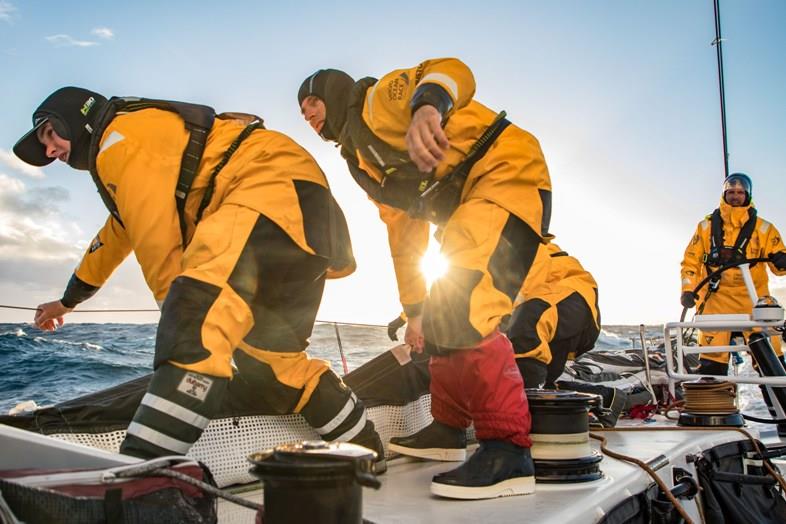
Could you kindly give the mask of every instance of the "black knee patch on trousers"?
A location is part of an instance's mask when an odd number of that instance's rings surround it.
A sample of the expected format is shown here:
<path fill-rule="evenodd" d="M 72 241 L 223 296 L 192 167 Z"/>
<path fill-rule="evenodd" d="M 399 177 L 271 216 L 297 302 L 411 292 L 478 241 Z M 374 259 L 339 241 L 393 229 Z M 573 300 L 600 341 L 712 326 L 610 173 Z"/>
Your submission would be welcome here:
<path fill-rule="evenodd" d="M 728 374 L 728 363 L 718 362 L 708 359 L 700 358 L 700 363 L 699 370 L 696 372 L 699 374 L 714 375 L 725 376 Z"/>
<path fill-rule="evenodd" d="M 513 345 L 515 354 L 519 355 L 524 354 L 537 348 L 541 343 L 536 327 L 544 312 L 552 306 L 549 303 L 539 298 L 535 298 L 526 301 L 515 309 L 510 324 L 507 334 Z"/>
<path fill-rule="evenodd" d="M 233 358 L 238 369 L 229 385 L 229 393 L 227 400 L 232 403 L 228 407 L 234 416 L 256 415 L 260 414 L 271 415 L 284 415 L 293 413 L 303 393 L 303 389 L 292 387 L 278 381 L 271 367 L 267 364 L 257 360 L 242 351 L 236 351 Z"/>
<path fill-rule="evenodd" d="M 547 365 L 533 358 L 516 358 L 515 360 L 518 368 L 521 373 L 525 388 L 541 388 L 546 383 L 547 375 Z"/>
<path fill-rule="evenodd" d="M 207 359 L 211 355 L 202 345 L 201 330 L 207 313 L 220 293 L 222 288 L 185 276 L 179 276 L 173 281 L 164 303 L 157 331 L 154 369 L 166 362 L 171 360 L 184 364 L 191 364 Z"/>
<path fill-rule="evenodd" d="M 353 395 L 347 386 L 331 371 L 327 371 L 320 376 L 319 382 L 307 404 L 302 408 L 301 414 L 314 429 L 326 428 L 326 432 L 319 432 L 324 440 L 333 440 L 340 437 L 357 425 L 365 411 L 363 403 Z"/>

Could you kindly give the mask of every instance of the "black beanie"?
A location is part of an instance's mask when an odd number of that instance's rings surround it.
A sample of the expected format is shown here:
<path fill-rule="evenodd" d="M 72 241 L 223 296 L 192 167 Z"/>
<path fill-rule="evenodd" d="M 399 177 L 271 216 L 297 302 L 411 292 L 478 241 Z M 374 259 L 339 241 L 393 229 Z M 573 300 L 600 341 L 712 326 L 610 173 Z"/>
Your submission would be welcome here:
<path fill-rule="evenodd" d="M 351 90 L 355 82 L 349 75 L 342 71 L 333 69 L 323 69 L 316 72 L 304 80 L 298 92 L 298 105 L 302 106 L 303 101 L 309 96 L 316 96 L 324 102 L 326 107 L 326 114 L 325 121 L 320 134 L 325 140 L 337 141 L 346 120 L 346 113 Z"/>
<path fill-rule="evenodd" d="M 71 149 L 67 164 L 76 169 L 87 170 L 90 141 L 97 117 L 108 100 L 98 93 L 86 89 L 74 87 L 64 87 L 54 92 L 42 102 L 33 114 L 33 128 L 15 143 L 13 151 L 22 161 L 35 166 L 45 166 L 55 159 L 47 157 L 45 147 L 38 139 L 36 132 L 45 122 L 50 122 L 58 135 L 70 141 Z"/>

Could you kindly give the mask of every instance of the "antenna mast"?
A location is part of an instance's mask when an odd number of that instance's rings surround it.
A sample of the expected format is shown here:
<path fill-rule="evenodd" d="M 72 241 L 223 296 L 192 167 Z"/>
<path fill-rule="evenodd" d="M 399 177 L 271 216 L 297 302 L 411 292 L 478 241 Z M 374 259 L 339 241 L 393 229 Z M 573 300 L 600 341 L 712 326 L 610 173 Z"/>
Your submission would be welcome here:
<path fill-rule="evenodd" d="M 719 88 L 722 132 L 723 155 L 724 165 L 724 178 L 729 176 L 729 157 L 727 139 L 726 118 L 725 97 L 722 50 L 722 43 L 721 28 L 719 6 L 719 0 L 714 0 L 715 34 L 715 39 L 712 43 L 716 48 Z"/>

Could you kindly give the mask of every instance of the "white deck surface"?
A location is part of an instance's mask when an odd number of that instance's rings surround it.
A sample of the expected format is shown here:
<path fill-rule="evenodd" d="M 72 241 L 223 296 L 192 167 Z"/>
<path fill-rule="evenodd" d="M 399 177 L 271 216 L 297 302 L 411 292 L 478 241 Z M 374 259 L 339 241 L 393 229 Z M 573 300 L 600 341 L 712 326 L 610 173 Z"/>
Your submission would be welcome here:
<path fill-rule="evenodd" d="M 426 462 L 403 458 L 390 459 L 387 473 L 379 477 L 382 483 L 381 490 L 363 489 L 363 518 L 376 523 L 494 523 L 521 522 L 571 524 L 597 522 L 609 510 L 625 499 L 646 489 L 652 482 L 651 478 L 637 466 L 604 456 L 601 466 L 605 478 L 594 482 L 582 484 L 537 484 L 536 494 L 479 501 L 460 501 L 437 498 L 429 493 L 429 484 L 433 475 L 456 467 L 457 463 Z M 745 438 L 740 432 L 725 430 L 705 430 L 697 431 L 676 429 L 671 431 L 619 432 L 602 432 L 607 438 L 611 450 L 638 458 L 646 462 L 659 462 L 658 473 L 671 487 L 672 469 L 678 467 L 694 472 L 692 465 L 686 463 L 686 455 L 695 454 L 723 443 Z M 253 511 L 222 501 L 219 505 L 219 522 L 224 523 L 250 523 L 254 521 Z M 262 502 L 263 496 L 261 489 L 243 495 L 257 502 Z M 685 507 L 696 521 L 700 521 L 694 505 L 688 502 Z M 599 442 L 592 439 L 593 449 L 599 449 Z M 656 424 L 643 425 L 637 421 L 638 427 L 652 427 Z"/>

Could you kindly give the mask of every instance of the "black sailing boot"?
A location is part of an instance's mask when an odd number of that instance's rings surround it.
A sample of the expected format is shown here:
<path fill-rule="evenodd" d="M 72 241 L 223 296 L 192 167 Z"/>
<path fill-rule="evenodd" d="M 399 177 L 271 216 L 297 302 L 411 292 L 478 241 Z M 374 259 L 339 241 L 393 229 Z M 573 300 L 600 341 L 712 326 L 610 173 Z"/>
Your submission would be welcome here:
<path fill-rule="evenodd" d="M 456 469 L 434 476 L 431 485 L 431 493 L 443 497 L 458 499 L 486 499 L 507 496 L 532 494 L 535 490 L 534 467 L 529 450 L 506 441 L 484 440 L 469 460 Z"/>
<path fill-rule="evenodd" d="M 348 442 L 362 446 L 376 452 L 377 456 L 374 466 L 375 473 L 379 476 L 387 471 L 387 465 L 385 457 L 385 451 L 383 443 L 379 435 L 376 430 L 372 421 L 367 420 L 362 431 Z"/>
<path fill-rule="evenodd" d="M 602 401 L 602 405 L 603 409 L 601 413 L 596 415 L 599 421 L 604 428 L 614 428 L 626 404 L 629 394 L 621 389 L 613 388 L 607 388 L 601 393 Z"/>
<path fill-rule="evenodd" d="M 390 451 L 410 456 L 432 460 L 443 461 L 464 461 L 466 457 L 466 449 L 467 445 L 465 429 L 451 427 L 434 420 L 431 424 L 412 435 L 404 437 L 395 437 L 391 438 L 389 446 Z"/>

